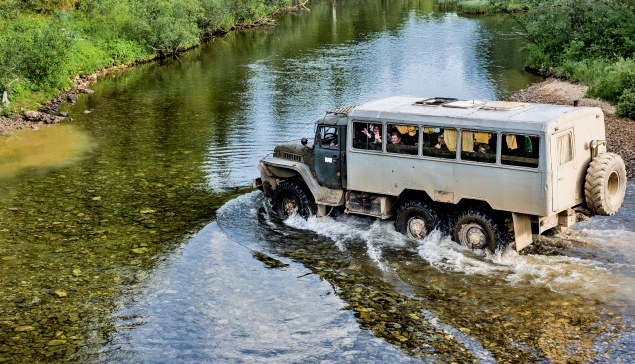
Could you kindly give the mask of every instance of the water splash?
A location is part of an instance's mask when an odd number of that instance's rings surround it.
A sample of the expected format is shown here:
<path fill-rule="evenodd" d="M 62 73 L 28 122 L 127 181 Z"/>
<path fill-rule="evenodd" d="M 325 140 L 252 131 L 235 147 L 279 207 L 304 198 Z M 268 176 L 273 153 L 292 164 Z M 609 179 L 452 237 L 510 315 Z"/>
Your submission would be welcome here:
<path fill-rule="evenodd" d="M 342 252 L 350 245 L 355 245 L 361 242 L 366 245 L 366 251 L 368 255 L 377 265 L 383 271 L 389 270 L 382 257 L 382 250 L 386 247 L 405 247 L 406 241 L 403 236 L 394 230 L 392 223 L 367 217 L 351 216 L 342 215 L 337 218 L 327 217 L 318 218 L 314 216 L 310 217 L 306 220 L 296 215 L 295 215 L 285 221 L 286 225 L 299 229 L 309 230 L 323 236 L 330 238 Z"/>

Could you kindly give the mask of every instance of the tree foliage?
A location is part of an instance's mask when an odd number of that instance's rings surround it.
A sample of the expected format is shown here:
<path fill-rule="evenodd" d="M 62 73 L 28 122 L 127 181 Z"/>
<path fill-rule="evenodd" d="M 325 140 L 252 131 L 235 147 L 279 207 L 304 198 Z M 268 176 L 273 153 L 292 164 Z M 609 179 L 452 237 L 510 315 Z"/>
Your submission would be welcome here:
<path fill-rule="evenodd" d="M 527 0 L 529 11 L 524 15 L 510 14 L 528 41 L 528 45 L 525 49 L 528 53 L 527 64 L 529 68 L 542 72 L 549 72 L 565 78 L 583 82 L 589 85 L 588 95 L 601 98 L 618 104 L 618 113 L 628 108 L 620 108 L 619 104 L 631 100 L 632 96 L 621 97 L 626 91 L 635 89 L 635 10 L 626 0 Z M 504 7 L 504 1 L 492 0 L 493 6 Z"/>
<path fill-rule="evenodd" d="M 33 92 L 53 92 L 69 85 L 71 76 L 75 74 L 86 74 L 107 66 L 146 60 L 152 58 L 172 55 L 198 44 L 200 35 L 210 30 L 228 29 L 239 23 L 249 23 L 283 7 L 290 5 L 292 0 L 0 0 L 0 92 L 8 89 L 12 101 L 26 97 Z M 7 113 L 2 109 L 0 104 L 0 113 Z"/>

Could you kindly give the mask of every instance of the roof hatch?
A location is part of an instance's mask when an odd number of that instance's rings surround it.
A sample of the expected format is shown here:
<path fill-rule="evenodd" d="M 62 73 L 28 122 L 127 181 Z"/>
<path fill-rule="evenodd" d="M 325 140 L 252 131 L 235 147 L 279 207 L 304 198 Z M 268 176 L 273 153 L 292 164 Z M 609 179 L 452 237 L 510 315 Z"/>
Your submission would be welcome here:
<path fill-rule="evenodd" d="M 488 103 L 481 108 L 484 110 L 489 110 L 510 111 L 515 110 L 526 107 L 530 105 L 530 103 L 518 102 L 500 101 L 492 102 Z"/>
<path fill-rule="evenodd" d="M 431 98 L 422 100 L 420 101 L 416 101 L 415 104 L 422 105 L 432 106 L 441 105 L 452 102 L 458 101 L 458 99 L 454 98 L 450 98 L 434 97 L 436 98 Z"/>
<path fill-rule="evenodd" d="M 450 102 L 443 104 L 444 107 L 457 108 L 461 108 L 466 109 L 475 108 L 486 104 L 486 101 L 472 100 L 463 100 L 459 101 Z"/>

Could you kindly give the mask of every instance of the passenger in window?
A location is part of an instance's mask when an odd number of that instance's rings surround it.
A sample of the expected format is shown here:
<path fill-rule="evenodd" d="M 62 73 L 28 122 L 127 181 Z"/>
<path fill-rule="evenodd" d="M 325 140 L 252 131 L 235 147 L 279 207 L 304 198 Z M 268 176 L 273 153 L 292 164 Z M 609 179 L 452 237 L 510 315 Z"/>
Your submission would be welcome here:
<path fill-rule="evenodd" d="M 492 134 L 483 132 L 473 132 L 474 140 L 474 150 L 479 153 L 486 154 L 492 153 L 489 144 Z"/>
<path fill-rule="evenodd" d="M 381 133 L 381 125 L 379 125 L 373 126 L 371 123 L 370 128 L 372 133 L 369 133 L 367 129 L 365 127 L 362 132 L 369 138 L 369 149 L 374 149 L 376 150 L 381 149 L 382 138 Z"/>
<path fill-rule="evenodd" d="M 435 146 L 436 149 L 440 149 L 447 150 L 447 147 L 445 142 L 444 137 L 441 133 L 437 138 L 437 143 Z"/>
<path fill-rule="evenodd" d="M 404 144 L 401 140 L 401 135 L 398 131 L 394 131 L 391 135 L 391 144 L 394 145 L 404 145 Z"/>
<path fill-rule="evenodd" d="M 479 143 L 479 145 L 478 143 L 475 149 L 479 153 L 487 154 L 490 153 L 490 148 L 488 144 Z"/>
<path fill-rule="evenodd" d="M 378 126 L 373 126 L 371 123 L 369 127 L 370 131 L 370 132 L 365 128 L 361 131 L 369 138 L 369 142 L 376 143 L 381 143 L 381 135 L 380 127 Z"/>
<path fill-rule="evenodd" d="M 365 128 L 365 124 L 359 123 L 354 123 L 354 127 L 355 133 L 353 142 L 353 146 L 354 148 L 363 149 L 368 149 L 368 137 L 364 132 Z"/>
<path fill-rule="evenodd" d="M 408 126 L 407 128 L 407 132 L 402 134 L 402 141 L 404 145 L 418 146 L 418 142 L 419 136 L 417 129 L 415 126 Z"/>

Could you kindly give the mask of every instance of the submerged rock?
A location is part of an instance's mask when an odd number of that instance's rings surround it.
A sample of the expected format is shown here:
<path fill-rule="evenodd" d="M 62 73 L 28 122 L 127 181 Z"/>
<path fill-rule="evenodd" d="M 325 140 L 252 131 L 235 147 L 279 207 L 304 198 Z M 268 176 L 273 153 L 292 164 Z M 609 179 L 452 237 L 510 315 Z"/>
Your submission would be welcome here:
<path fill-rule="evenodd" d="M 18 326 L 13 330 L 16 332 L 27 332 L 35 330 L 35 327 L 26 325 L 28 326 Z"/>

